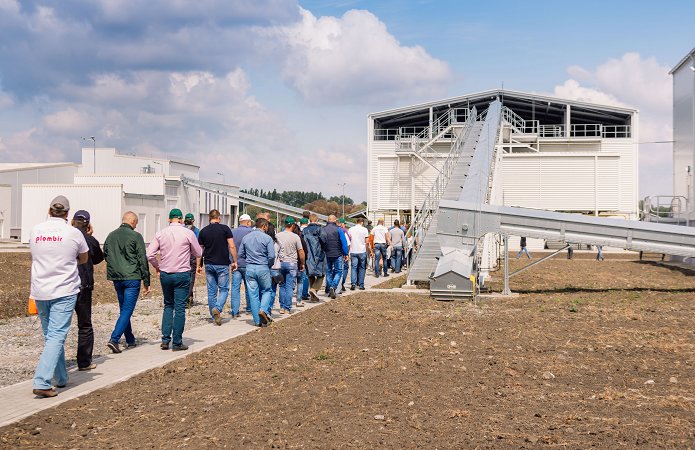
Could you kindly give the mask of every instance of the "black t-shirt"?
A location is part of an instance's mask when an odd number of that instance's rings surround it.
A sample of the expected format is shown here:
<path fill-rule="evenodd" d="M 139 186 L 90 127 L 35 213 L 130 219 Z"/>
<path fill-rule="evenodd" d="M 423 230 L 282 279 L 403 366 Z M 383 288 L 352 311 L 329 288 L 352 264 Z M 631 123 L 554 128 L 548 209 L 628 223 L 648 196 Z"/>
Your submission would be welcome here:
<path fill-rule="evenodd" d="M 232 231 L 227 225 L 213 222 L 201 229 L 199 233 L 198 242 L 203 248 L 203 259 L 205 264 L 218 265 L 227 265 L 231 264 L 231 257 L 227 240 L 233 238 Z"/>

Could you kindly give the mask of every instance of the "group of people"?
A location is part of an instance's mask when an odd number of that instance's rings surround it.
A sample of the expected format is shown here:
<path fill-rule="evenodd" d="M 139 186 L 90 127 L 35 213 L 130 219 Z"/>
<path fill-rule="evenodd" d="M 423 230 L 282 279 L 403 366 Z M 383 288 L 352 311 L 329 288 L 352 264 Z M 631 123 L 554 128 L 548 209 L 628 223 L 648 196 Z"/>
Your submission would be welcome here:
<path fill-rule="evenodd" d="M 318 216 L 305 210 L 299 223 L 292 217 L 285 218 L 282 231 L 276 231 L 268 213 L 259 213 L 254 222 L 248 214 L 239 216 L 239 227 L 232 229 L 221 222 L 221 214 L 216 208 L 209 212 L 209 224 L 201 229 L 195 227 L 194 216 L 175 208 L 169 212 L 169 226 L 157 232 L 148 247 L 137 230 L 138 216 L 130 211 L 123 215 L 122 224 L 108 235 L 102 247 L 93 234 L 90 213 L 78 210 L 68 224 L 70 201 L 62 195 L 50 201 L 47 220 L 33 227 L 30 237 L 32 260 L 30 297 L 35 300 L 46 342 L 33 379 L 33 393 L 40 398 L 57 396 L 55 387 L 65 387 L 68 377 L 65 362 L 64 347 L 74 310 L 77 314 L 78 330 L 77 366 L 80 371 L 96 369 L 92 360 L 94 336 L 91 320 L 92 294 L 94 286 L 94 266 L 105 260 L 107 279 L 113 283 L 120 312 L 107 346 L 115 354 L 122 353 L 121 338 L 125 337 L 125 348 L 135 347 L 137 342 L 130 322 L 141 293 L 150 293 L 150 264 L 159 277 L 163 295 L 160 349 L 180 351 L 189 349 L 183 342 L 186 306 L 192 303 L 195 277 L 205 275 L 207 286 L 207 302 L 211 320 L 217 325 L 222 325 L 222 314 L 229 296 L 231 318 L 241 318 L 241 284 L 245 289 L 245 311 L 251 315 L 256 326 L 265 327 L 273 321 L 273 307 L 278 297 L 281 314 L 292 314 L 293 307 L 303 307 L 305 301 L 318 302 L 321 289 L 332 299 L 344 291 L 348 273 L 351 268 L 350 290 L 364 289 L 367 260 L 374 258 L 375 275 L 388 276 L 387 266 L 400 273 L 405 242 L 404 231 L 397 220 L 391 229 L 385 228 L 383 219 L 371 230 L 364 226 L 364 219 L 357 219 L 356 225 L 348 229 L 344 220 L 329 215 L 326 226 L 320 226 Z M 391 255 L 391 262 L 387 257 L 387 248 Z"/>

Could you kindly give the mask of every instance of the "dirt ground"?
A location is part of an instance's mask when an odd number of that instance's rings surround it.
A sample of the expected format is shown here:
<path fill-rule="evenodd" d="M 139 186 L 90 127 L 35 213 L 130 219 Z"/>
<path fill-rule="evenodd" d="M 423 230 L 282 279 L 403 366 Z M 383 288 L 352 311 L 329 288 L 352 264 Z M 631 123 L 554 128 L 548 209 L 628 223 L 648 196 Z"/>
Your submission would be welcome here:
<path fill-rule="evenodd" d="M 0 320 L 15 317 L 27 316 L 27 303 L 29 295 L 30 283 L 31 254 L 27 252 L 21 253 L 11 253 L 0 253 Z M 93 300 L 95 304 L 117 302 L 112 283 L 106 280 L 106 265 L 103 263 L 95 266 L 95 288 L 93 294 Z M 153 273 L 151 279 L 152 287 L 151 296 L 161 296 L 161 288 L 158 277 Z M 199 282 L 204 283 L 203 278 Z"/>
<path fill-rule="evenodd" d="M 622 260 L 593 261 L 556 259 L 513 278 L 512 289 L 523 293 L 517 298 L 480 300 L 477 307 L 467 302 L 437 302 L 415 294 L 365 292 L 336 301 L 146 373 L 118 385 L 66 403 L 0 430 L 0 444 L 5 447 L 114 448 L 220 447 L 309 448 L 537 448 L 695 448 L 695 275 L 648 264 Z M 513 270 L 527 261 L 513 261 Z"/>

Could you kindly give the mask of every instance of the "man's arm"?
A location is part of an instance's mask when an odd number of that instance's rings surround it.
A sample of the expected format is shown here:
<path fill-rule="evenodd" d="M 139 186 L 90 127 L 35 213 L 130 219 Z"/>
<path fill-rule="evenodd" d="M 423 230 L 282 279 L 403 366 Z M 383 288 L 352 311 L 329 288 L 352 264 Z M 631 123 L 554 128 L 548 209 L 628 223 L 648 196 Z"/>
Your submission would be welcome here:
<path fill-rule="evenodd" d="M 96 265 L 100 264 L 104 259 L 104 254 L 102 250 L 98 241 L 94 237 L 90 236 L 88 244 L 92 253 L 92 264 Z"/>
<path fill-rule="evenodd" d="M 227 242 L 228 244 L 229 250 L 232 256 L 232 271 L 236 270 L 238 266 L 237 265 L 238 258 L 236 246 L 233 239 L 233 235 L 231 229 L 228 227 L 226 227 Z"/>
<path fill-rule="evenodd" d="M 148 263 L 147 252 L 144 241 L 144 239 L 139 233 L 136 237 L 136 252 L 137 270 L 143 283 L 144 287 L 143 295 L 149 294 L 150 290 L 150 272 Z M 156 253 L 155 258 L 156 260 Z"/>
<path fill-rule="evenodd" d="M 85 253 L 79 253 L 77 258 L 78 262 L 78 266 L 79 265 L 85 264 L 88 261 L 89 257 L 89 253 L 87 252 L 83 252 Z"/>
<path fill-rule="evenodd" d="M 305 254 L 303 249 L 299 249 L 298 252 L 298 256 L 299 264 L 298 268 L 301 272 L 304 268 L 305 264 Z"/>
<path fill-rule="evenodd" d="M 154 267 L 156 272 L 158 273 L 160 272 L 159 267 L 159 262 L 157 259 L 157 254 L 160 248 L 159 236 L 156 234 L 152 241 L 147 248 L 146 253 L 146 260 Z M 143 241 L 143 247 L 144 245 L 144 239 Z"/>
<path fill-rule="evenodd" d="M 274 265 L 275 260 L 276 256 L 274 247 L 274 243 L 272 239 L 268 239 L 266 246 L 268 255 L 268 266 L 271 267 Z"/>

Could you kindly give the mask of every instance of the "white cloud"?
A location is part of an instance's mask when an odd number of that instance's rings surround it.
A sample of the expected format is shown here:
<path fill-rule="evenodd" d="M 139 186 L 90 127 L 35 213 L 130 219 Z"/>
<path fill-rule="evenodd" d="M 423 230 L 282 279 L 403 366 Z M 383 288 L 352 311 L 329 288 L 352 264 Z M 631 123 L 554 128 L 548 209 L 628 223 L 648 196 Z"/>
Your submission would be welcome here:
<path fill-rule="evenodd" d="M 345 13 L 341 18 L 326 16 L 317 18 L 309 11 L 301 9 L 302 20 L 292 25 L 274 28 L 270 33 L 260 30 L 260 34 L 279 39 L 285 50 L 283 73 L 286 79 L 303 97 L 307 102 L 314 104 L 371 103 L 400 99 L 431 98 L 443 94 L 453 78 L 448 63 L 430 56 L 421 46 L 403 46 L 388 31 L 384 23 L 368 11 L 352 10 Z"/>
<path fill-rule="evenodd" d="M 609 105 L 633 107 L 639 109 L 639 141 L 645 143 L 640 145 L 640 196 L 672 192 L 672 144 L 650 144 L 656 141 L 672 141 L 672 81 L 668 74 L 669 67 L 659 64 L 655 58 L 643 58 L 637 53 L 627 53 L 618 59 L 611 59 L 593 69 L 588 69 L 578 66 L 569 67 L 568 72 L 572 78 L 554 88 L 554 95 L 558 97 Z"/>

